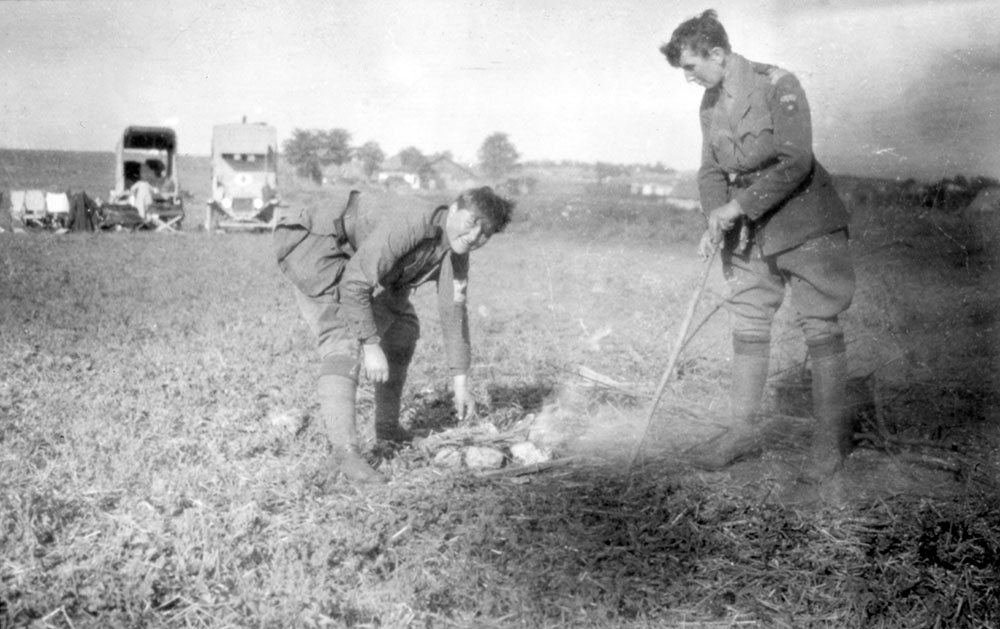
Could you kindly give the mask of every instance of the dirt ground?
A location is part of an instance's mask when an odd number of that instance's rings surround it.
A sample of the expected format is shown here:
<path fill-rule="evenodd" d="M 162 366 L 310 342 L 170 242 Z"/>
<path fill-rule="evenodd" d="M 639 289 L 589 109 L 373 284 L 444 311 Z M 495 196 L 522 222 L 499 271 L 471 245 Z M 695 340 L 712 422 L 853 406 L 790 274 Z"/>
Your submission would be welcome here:
<path fill-rule="evenodd" d="M 724 312 L 714 312 L 726 290 L 719 269 L 713 269 L 694 318 L 693 336 L 653 416 L 649 416 L 652 394 L 671 343 L 676 342 L 678 321 L 666 321 L 647 370 L 631 382 L 621 377 L 625 371 L 604 346 L 627 345 L 619 322 L 601 320 L 601 307 L 578 310 L 587 297 L 553 292 L 551 310 L 591 316 L 581 340 L 597 345 L 601 356 L 587 363 L 597 367 L 599 381 L 566 374 L 532 420 L 547 427 L 562 454 L 640 467 L 652 462 L 678 474 L 695 473 L 720 482 L 734 483 L 762 499 L 790 505 L 847 508 L 893 496 L 952 497 L 998 485 L 1000 464 L 1000 410 L 990 374 L 996 363 L 995 306 L 998 298 L 991 256 L 974 259 L 957 257 L 944 238 L 935 238 L 935 252 L 889 247 L 873 237 L 855 244 L 859 289 L 853 306 L 844 318 L 848 336 L 850 371 L 849 399 L 856 424 L 855 447 L 840 473 L 822 485 L 807 485 L 796 480 L 805 460 L 811 429 L 808 366 L 804 364 L 804 347 L 787 308 L 781 312 L 775 327 L 764 455 L 715 473 L 695 471 L 683 465 L 685 450 L 727 430 L 728 334 Z M 675 291 L 675 302 L 690 299 L 704 264 L 682 245 L 660 254 L 669 274 L 657 274 L 653 263 L 630 277 L 636 286 L 654 295 Z M 627 298 L 628 282 L 613 283 L 597 272 L 588 285 L 591 294 L 613 301 Z M 580 252 L 589 268 L 610 269 L 616 250 L 593 245 Z M 561 259 L 564 266 L 583 265 L 570 254 Z"/>
<path fill-rule="evenodd" d="M 665 474 L 699 474 L 710 480 L 741 485 L 748 494 L 789 506 L 811 506 L 846 509 L 890 497 L 939 498 L 959 496 L 990 481 L 998 463 L 998 434 L 995 419 L 952 433 L 950 441 L 890 444 L 876 442 L 872 434 L 859 432 L 854 449 L 839 472 L 826 483 L 815 485 L 798 481 L 799 472 L 806 464 L 812 421 L 806 416 L 771 416 L 765 428 L 765 451 L 761 456 L 738 462 L 719 473 L 702 471 L 685 466 L 685 450 L 726 431 L 726 417 L 700 418 L 687 413 L 656 412 L 647 427 L 648 408 L 624 409 L 607 407 L 573 410 L 573 394 L 564 393 L 542 410 L 537 421 L 553 421 L 575 432 L 562 442 L 564 456 L 578 456 L 622 467 L 632 467 L 639 473 L 652 473 L 658 465 Z"/>

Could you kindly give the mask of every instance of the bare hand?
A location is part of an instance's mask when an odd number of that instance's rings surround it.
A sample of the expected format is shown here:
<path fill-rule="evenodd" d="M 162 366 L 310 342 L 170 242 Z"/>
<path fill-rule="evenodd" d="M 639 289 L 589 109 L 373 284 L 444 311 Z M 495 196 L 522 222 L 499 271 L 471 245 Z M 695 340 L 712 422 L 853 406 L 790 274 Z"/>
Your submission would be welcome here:
<path fill-rule="evenodd" d="M 698 255 L 703 259 L 706 259 L 710 257 L 719 243 L 717 239 L 714 238 L 712 232 L 707 229 L 703 234 L 698 245 L 697 250 Z"/>
<path fill-rule="evenodd" d="M 708 218 L 708 230 L 712 235 L 716 243 L 720 242 L 724 234 L 732 229 L 743 212 L 741 207 L 737 201 L 733 200 L 711 211 Z"/>
<path fill-rule="evenodd" d="M 379 344 L 363 344 L 364 362 L 364 368 L 367 376 L 372 382 L 379 383 L 383 383 L 387 381 L 389 377 L 389 371 L 387 359 Z"/>
<path fill-rule="evenodd" d="M 459 421 L 463 421 L 475 414 L 475 402 L 467 387 L 467 376 L 463 375 L 457 375 L 454 379 L 454 405 L 457 415 Z"/>

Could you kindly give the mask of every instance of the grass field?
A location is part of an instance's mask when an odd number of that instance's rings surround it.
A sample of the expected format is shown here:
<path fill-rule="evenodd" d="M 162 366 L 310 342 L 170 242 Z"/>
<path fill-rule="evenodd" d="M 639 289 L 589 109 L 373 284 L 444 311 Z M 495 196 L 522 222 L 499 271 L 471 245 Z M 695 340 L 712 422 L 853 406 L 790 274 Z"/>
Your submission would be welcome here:
<path fill-rule="evenodd" d="M 851 370 L 866 402 L 857 449 L 840 477 L 816 489 L 794 483 L 809 422 L 794 411 L 804 349 L 786 313 L 777 324 L 772 406 L 785 427 L 764 457 L 713 475 L 686 469 L 676 452 L 716 432 L 726 404 L 729 341 L 722 312 L 709 317 L 687 348 L 633 466 L 629 462 L 702 264 L 692 253 L 700 222 L 692 214 L 601 194 L 587 188 L 550 185 L 519 200 L 519 219 L 473 258 L 470 306 L 478 416 L 459 426 L 449 412 L 448 376 L 430 290 L 415 294 L 424 329 L 403 402 L 408 423 L 452 444 L 500 443 L 530 419 L 545 417 L 567 435 L 557 454 L 578 457 L 566 465 L 531 474 L 491 474 L 435 464 L 433 451 L 371 452 L 390 484 L 362 490 L 343 484 L 326 493 L 315 484 L 327 447 L 315 424 L 313 343 L 274 264 L 267 234 L 0 233 L 0 627 L 991 627 L 1000 624 L 1000 534 L 996 323 L 1000 243 L 993 218 L 922 212 L 906 207 L 855 207 L 852 229 L 860 288 L 846 319 Z M 696 319 L 712 314 L 724 287 L 716 267 Z M 363 432 L 371 436 L 371 386 L 364 381 L 358 401 Z M 321 203 L 323 192 L 306 187 L 286 191 L 291 203 Z M 372 196 L 383 203 L 436 202 L 444 197 Z M 582 366 L 619 383 L 605 387 L 579 375 Z"/>

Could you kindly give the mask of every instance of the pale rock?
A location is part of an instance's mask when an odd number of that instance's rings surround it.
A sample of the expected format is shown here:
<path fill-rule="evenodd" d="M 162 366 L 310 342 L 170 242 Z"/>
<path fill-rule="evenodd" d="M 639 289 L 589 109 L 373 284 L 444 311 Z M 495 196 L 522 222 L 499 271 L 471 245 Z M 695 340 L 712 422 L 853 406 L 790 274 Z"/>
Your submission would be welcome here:
<path fill-rule="evenodd" d="M 438 466 L 453 469 L 461 467 L 463 459 L 462 453 L 460 449 L 452 447 L 448 447 L 440 450 L 436 453 L 433 459 L 433 463 Z"/>
<path fill-rule="evenodd" d="M 510 450 L 512 458 L 517 464 L 524 466 L 547 462 L 551 460 L 552 456 L 550 451 L 538 448 L 535 444 L 529 441 L 525 441 L 511 445 Z"/>
<path fill-rule="evenodd" d="M 504 458 L 504 453 L 497 449 L 479 446 L 470 446 L 465 453 L 465 462 L 468 467 L 474 469 L 497 469 L 503 466 Z"/>

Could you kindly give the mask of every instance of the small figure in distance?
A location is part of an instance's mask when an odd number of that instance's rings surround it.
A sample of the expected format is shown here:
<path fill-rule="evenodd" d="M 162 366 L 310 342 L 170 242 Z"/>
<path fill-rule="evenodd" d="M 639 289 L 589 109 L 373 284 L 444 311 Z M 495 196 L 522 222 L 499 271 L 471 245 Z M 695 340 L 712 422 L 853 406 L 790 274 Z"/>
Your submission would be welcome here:
<path fill-rule="evenodd" d="M 155 169 L 157 164 L 163 165 L 159 160 L 150 159 L 141 164 L 139 180 L 132 185 L 129 190 L 129 204 L 135 207 L 143 220 L 146 220 L 149 207 L 154 203 L 154 196 L 158 194 L 157 189 L 153 186 L 159 181 L 159 174 Z"/>

